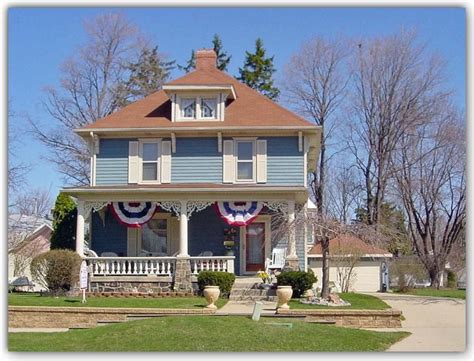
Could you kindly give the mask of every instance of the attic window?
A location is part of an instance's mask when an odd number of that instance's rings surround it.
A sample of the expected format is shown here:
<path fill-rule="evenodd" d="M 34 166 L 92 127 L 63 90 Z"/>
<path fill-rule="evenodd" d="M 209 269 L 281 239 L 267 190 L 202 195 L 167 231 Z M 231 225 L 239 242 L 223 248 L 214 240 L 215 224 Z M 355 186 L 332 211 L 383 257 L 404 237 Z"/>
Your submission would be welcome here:
<path fill-rule="evenodd" d="M 194 98 L 189 99 L 183 98 L 181 104 L 181 113 L 182 111 L 181 117 L 184 118 L 189 118 L 194 119 L 196 116 L 196 99 Z"/>
<path fill-rule="evenodd" d="M 216 98 L 202 98 L 201 101 L 201 118 L 211 118 L 215 119 L 216 118 L 217 106 L 217 102 Z"/>

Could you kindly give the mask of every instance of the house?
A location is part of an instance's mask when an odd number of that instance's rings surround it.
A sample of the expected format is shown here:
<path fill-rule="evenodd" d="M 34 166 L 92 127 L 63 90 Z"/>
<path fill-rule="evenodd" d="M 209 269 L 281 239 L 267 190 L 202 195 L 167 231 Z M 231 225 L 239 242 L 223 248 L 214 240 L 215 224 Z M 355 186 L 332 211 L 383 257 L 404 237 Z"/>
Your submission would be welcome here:
<path fill-rule="evenodd" d="M 318 158 L 321 129 L 284 108 L 216 68 L 216 53 L 211 50 L 197 50 L 196 55 L 196 70 L 168 83 L 159 91 L 85 127 L 75 130 L 90 146 L 91 183 L 87 186 L 63 188 L 63 192 L 77 199 L 78 207 L 76 249 L 92 266 L 91 288 L 95 290 L 144 289 L 156 291 L 170 289 L 189 291 L 200 270 L 218 270 L 243 275 L 253 275 L 264 268 L 265 257 L 270 257 L 273 247 L 287 248 L 287 263 L 290 268 L 304 268 L 305 254 L 304 230 L 293 230 L 280 239 L 272 239 L 272 221 L 279 217 L 292 222 L 296 211 L 304 209 L 308 201 L 307 175 L 314 167 Z M 90 243 L 85 247 L 84 233 L 89 233 Z"/>
<path fill-rule="evenodd" d="M 392 254 L 377 247 L 368 244 L 359 238 L 355 236 L 347 234 L 343 234 L 334 238 L 329 241 L 329 281 L 334 283 L 336 288 L 340 287 L 344 282 L 348 282 L 350 291 L 363 292 L 376 292 L 388 289 L 388 267 L 387 263 L 388 259 L 392 258 Z M 319 243 L 311 248 L 307 254 L 308 262 L 308 268 L 312 270 L 317 277 L 316 287 L 322 287 L 322 251 L 321 244 Z"/>
<path fill-rule="evenodd" d="M 26 282 L 20 282 L 26 279 L 31 283 L 32 278 L 30 268 L 31 260 L 38 255 L 46 252 L 50 250 L 50 241 L 52 230 L 52 223 L 50 219 L 42 216 L 30 216 L 18 214 L 10 214 L 8 218 L 8 239 L 9 243 L 8 248 L 8 280 L 9 284 L 17 280 L 22 284 Z M 26 287 L 18 286 L 19 290 L 23 288 L 35 291 L 39 291 L 43 288 L 37 284 L 33 287 Z"/>

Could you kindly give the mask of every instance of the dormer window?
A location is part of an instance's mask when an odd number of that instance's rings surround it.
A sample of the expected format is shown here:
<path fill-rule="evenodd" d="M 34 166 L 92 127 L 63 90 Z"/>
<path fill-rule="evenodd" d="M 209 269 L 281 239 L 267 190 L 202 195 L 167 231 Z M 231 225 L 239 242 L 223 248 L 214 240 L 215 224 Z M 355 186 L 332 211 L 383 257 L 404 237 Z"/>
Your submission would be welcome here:
<path fill-rule="evenodd" d="M 202 98 L 201 101 L 201 118 L 209 118 L 214 119 L 216 118 L 217 110 L 217 99 L 215 98 Z"/>
<path fill-rule="evenodd" d="M 182 118 L 191 119 L 195 119 L 196 115 L 196 99 L 194 98 L 183 98 L 181 102 L 181 116 Z"/>

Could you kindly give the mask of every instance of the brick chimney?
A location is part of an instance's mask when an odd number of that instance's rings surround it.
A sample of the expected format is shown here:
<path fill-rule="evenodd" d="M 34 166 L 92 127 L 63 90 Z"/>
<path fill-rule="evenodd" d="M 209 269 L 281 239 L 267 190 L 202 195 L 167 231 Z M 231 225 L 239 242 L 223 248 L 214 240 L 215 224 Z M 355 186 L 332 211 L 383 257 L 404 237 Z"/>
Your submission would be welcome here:
<path fill-rule="evenodd" d="M 198 70 L 204 70 L 215 69 L 216 67 L 217 56 L 214 50 L 212 49 L 200 49 L 195 52 L 196 68 Z"/>

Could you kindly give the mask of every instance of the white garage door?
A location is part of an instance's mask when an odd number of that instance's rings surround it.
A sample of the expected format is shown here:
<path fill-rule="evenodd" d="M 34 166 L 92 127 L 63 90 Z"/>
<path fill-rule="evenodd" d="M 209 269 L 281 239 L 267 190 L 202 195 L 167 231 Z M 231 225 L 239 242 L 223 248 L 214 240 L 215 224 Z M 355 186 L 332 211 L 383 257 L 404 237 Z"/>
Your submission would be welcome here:
<path fill-rule="evenodd" d="M 350 290 L 356 292 L 376 292 L 380 290 L 380 261 L 361 261 L 353 268 L 353 279 L 352 286 Z M 321 260 L 309 259 L 309 266 L 318 278 L 316 285 L 319 289 L 322 285 L 322 279 Z M 329 274 L 330 281 L 336 282 L 338 278 L 337 275 L 337 267 L 330 267 L 330 276 Z"/>

